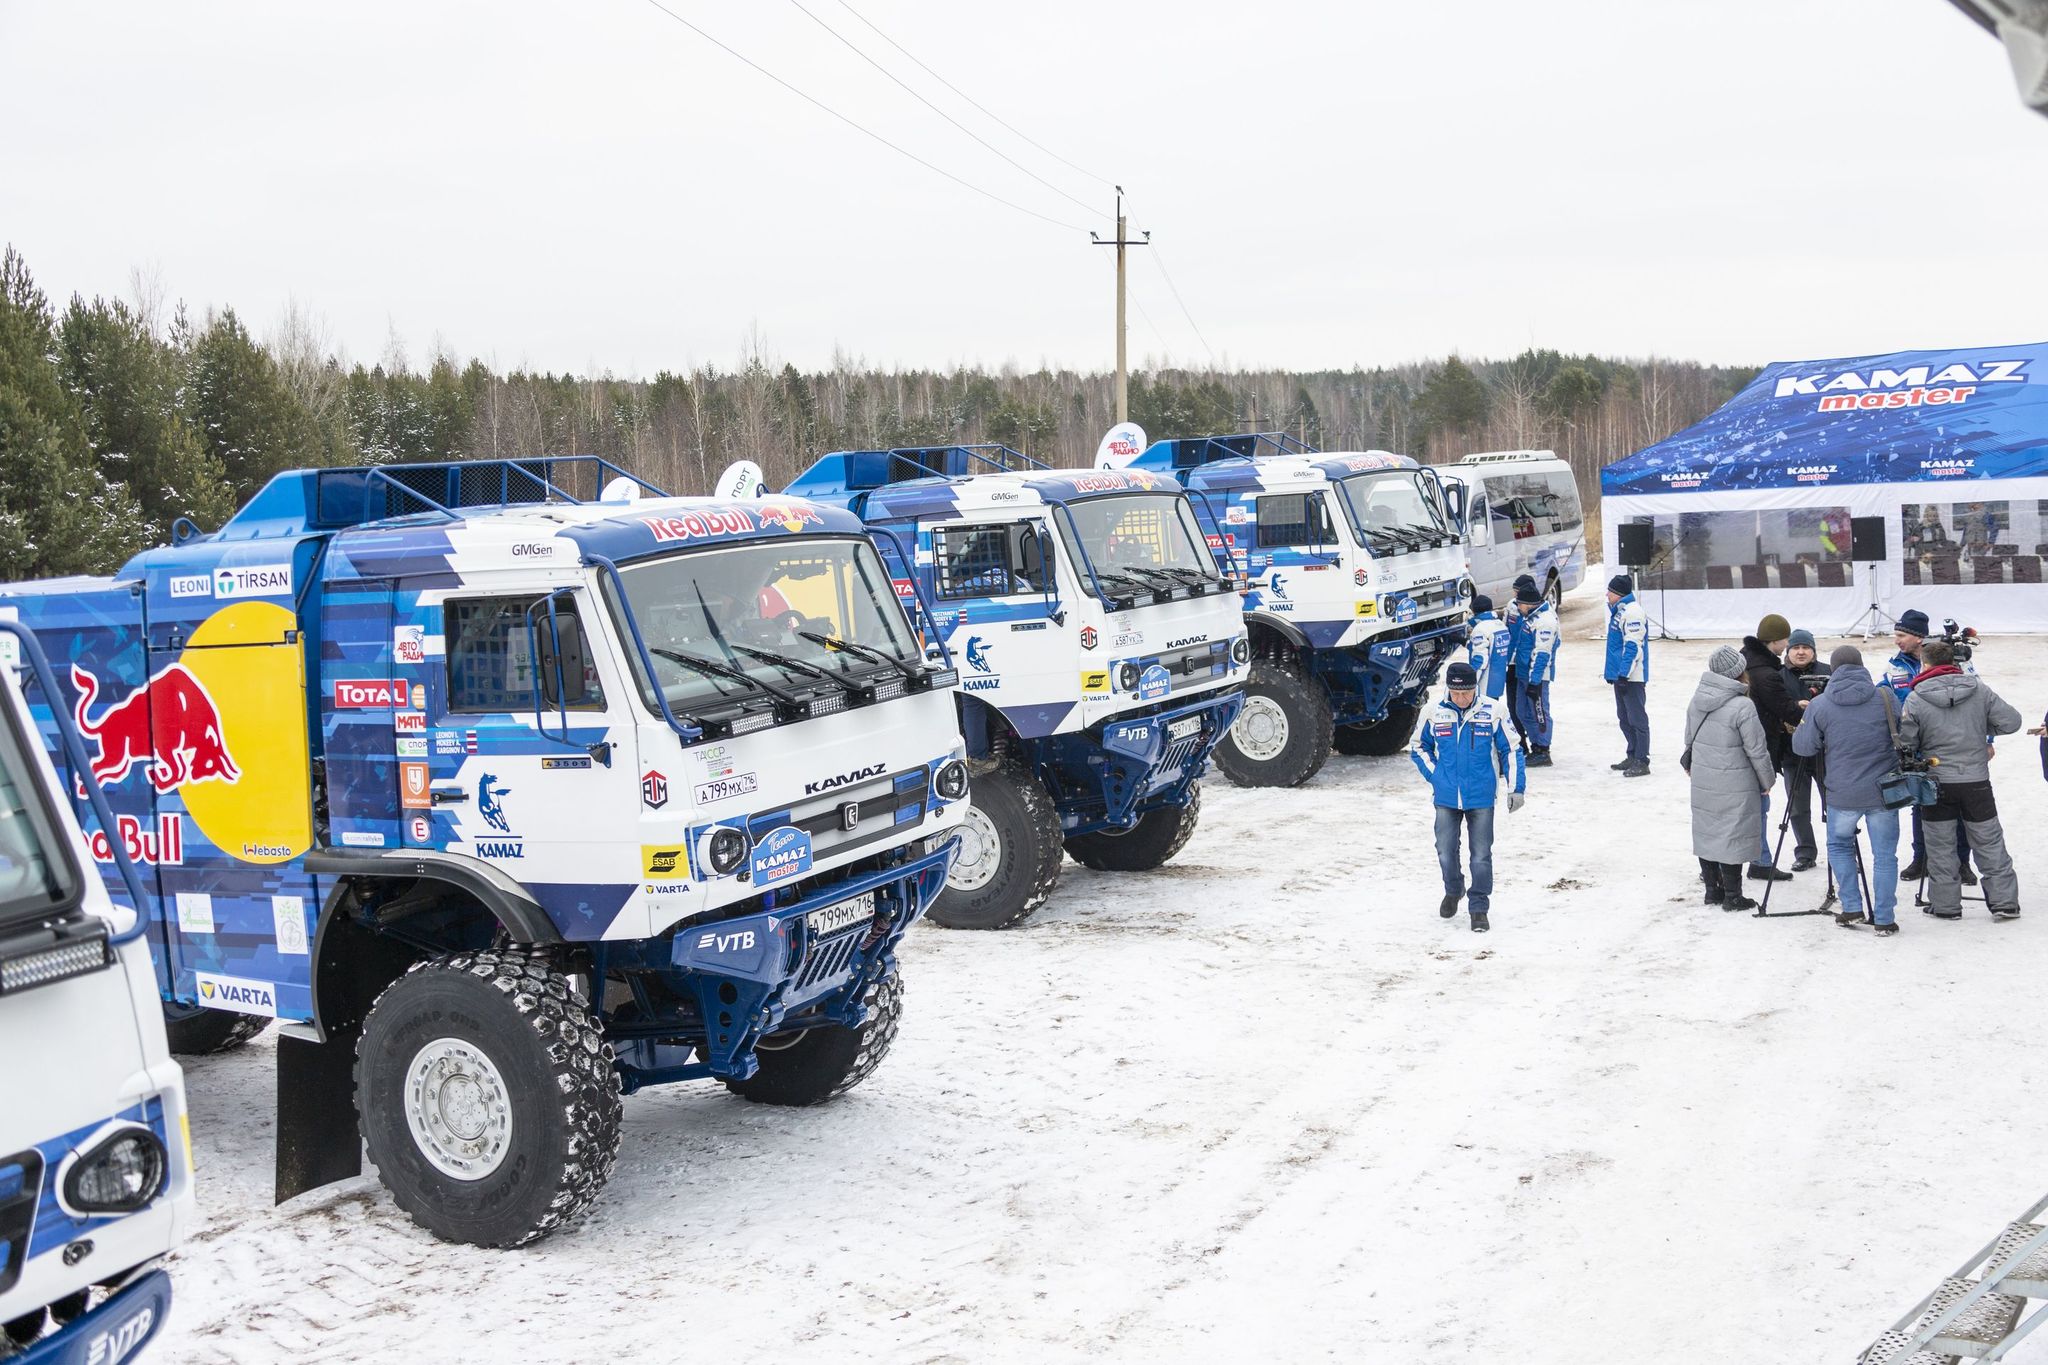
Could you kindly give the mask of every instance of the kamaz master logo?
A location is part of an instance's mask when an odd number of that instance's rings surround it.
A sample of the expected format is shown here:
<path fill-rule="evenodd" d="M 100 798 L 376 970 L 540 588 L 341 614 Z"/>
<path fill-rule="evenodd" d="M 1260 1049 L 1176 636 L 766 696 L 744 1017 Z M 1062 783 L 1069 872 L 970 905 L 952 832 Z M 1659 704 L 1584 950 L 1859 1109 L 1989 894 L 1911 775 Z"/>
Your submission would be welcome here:
<path fill-rule="evenodd" d="M 805 783 L 805 795 L 810 795 L 839 788 L 881 775 L 885 769 L 884 764 L 876 764 L 854 770 L 847 773 L 814 782 Z"/>
<path fill-rule="evenodd" d="M 1935 406 L 1966 402 L 1982 385 L 2028 382 L 2025 370 L 2029 362 L 2023 359 L 1952 363 L 1936 371 L 1930 364 L 1895 369 L 1882 367 L 1829 373 L 1781 376 L 1776 382 L 1774 396 L 1780 398 L 1811 395 L 1820 397 L 1819 410 L 1825 412 Z"/>

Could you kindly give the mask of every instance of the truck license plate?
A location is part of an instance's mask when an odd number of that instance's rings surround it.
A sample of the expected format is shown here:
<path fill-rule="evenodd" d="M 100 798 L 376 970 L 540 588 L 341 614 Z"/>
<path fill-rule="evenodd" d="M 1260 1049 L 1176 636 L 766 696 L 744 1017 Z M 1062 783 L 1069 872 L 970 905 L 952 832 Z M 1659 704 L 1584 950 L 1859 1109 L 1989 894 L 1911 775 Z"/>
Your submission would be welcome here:
<path fill-rule="evenodd" d="M 855 925 L 871 920 L 875 914 L 875 895 L 871 892 L 808 913 L 809 930 L 816 937 L 828 936 Z"/>
<path fill-rule="evenodd" d="M 1171 722 L 1168 727 L 1168 736 L 1170 741 L 1176 741 L 1198 732 L 1202 723 L 1201 716 L 1191 716 Z"/>

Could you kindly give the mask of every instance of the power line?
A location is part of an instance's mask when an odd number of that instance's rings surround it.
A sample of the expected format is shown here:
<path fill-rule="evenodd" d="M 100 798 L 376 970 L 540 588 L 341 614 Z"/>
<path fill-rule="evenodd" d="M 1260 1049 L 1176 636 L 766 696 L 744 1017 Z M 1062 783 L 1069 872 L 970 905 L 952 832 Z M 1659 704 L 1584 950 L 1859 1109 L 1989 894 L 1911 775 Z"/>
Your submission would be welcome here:
<path fill-rule="evenodd" d="M 1162 275 L 1187 321 L 1208 354 L 1212 367 L 1216 364 L 1215 354 L 1193 317 L 1165 266 L 1162 256 L 1154 243 L 1154 253 L 1152 259 L 1159 265 Z"/>
<path fill-rule="evenodd" d="M 1073 170 L 1104 185 L 1114 185 L 1113 181 L 1083 168 L 1051 151 L 982 105 L 904 48 L 856 10 L 845 0 L 836 0 L 841 6 L 892 47 L 975 109 L 1032 147 Z"/>
<path fill-rule="evenodd" d="M 1095 212 L 1093 206 L 1073 196 L 1028 168 L 977 134 L 913 88 L 821 19 L 799 0 L 791 0 L 792 4 L 826 32 L 913 97 L 982 146 L 1038 183 L 1086 211 Z"/>
<path fill-rule="evenodd" d="M 888 148 L 962 187 L 1013 210 L 1067 230 L 1079 232 L 1087 229 L 1048 216 L 1004 198 L 939 167 L 841 113 L 727 45 L 657 0 L 645 0 L 651 6 L 752 69 L 819 109 Z"/>

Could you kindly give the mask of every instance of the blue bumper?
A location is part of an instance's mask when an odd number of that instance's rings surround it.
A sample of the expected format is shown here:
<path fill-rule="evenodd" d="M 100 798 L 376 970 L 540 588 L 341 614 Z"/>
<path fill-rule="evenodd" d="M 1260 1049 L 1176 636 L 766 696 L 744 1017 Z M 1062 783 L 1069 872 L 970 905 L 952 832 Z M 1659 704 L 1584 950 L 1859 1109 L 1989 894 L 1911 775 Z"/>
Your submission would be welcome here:
<path fill-rule="evenodd" d="M 171 1301 L 171 1280 L 162 1269 L 151 1272 L 108 1298 L 101 1305 L 27 1348 L 23 1353 L 9 1358 L 9 1365 L 118 1365 L 133 1360 L 167 1320 Z"/>
<path fill-rule="evenodd" d="M 764 1036 L 783 1030 L 821 1026 L 857 1027 L 866 1019 L 865 990 L 893 968 L 897 943 L 942 891 L 958 842 L 949 834 L 939 850 L 900 864 L 837 881 L 761 913 L 677 930 L 671 941 L 667 965 L 674 988 L 692 997 L 702 1017 L 705 1040 L 695 1060 L 684 1060 L 690 1051 L 660 1037 L 637 1038 L 622 1030 L 613 1035 L 623 1091 L 628 1094 L 646 1085 L 709 1077 L 744 1080 L 756 1072 L 755 1044 Z"/>
<path fill-rule="evenodd" d="M 1094 730 L 1045 739 L 1034 758 L 1041 775 L 1047 778 L 1060 814 L 1063 835 L 1068 838 L 1105 829 L 1127 829 L 1142 813 L 1159 807 L 1185 805 L 1212 752 L 1233 724 L 1242 705 L 1242 694 L 1235 690 L 1210 694 L 1195 701 L 1105 721 Z"/>
<path fill-rule="evenodd" d="M 1355 646 L 1313 652 L 1312 667 L 1330 694 L 1334 723 L 1341 725 L 1372 723 L 1384 718 L 1392 706 L 1417 703 L 1435 682 L 1451 651 L 1465 642 L 1469 630 L 1462 619 L 1426 623 Z"/>

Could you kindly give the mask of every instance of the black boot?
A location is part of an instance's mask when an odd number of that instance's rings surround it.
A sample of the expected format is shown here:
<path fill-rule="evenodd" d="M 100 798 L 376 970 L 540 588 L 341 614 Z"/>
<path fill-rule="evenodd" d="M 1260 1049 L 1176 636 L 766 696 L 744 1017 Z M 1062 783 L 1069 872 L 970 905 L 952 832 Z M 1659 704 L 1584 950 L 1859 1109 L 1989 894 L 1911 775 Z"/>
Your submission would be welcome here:
<path fill-rule="evenodd" d="M 1718 865 L 1700 858 L 1700 875 L 1704 888 L 1704 903 L 1711 906 L 1721 904 L 1724 896 Z"/>
<path fill-rule="evenodd" d="M 1722 909 L 1727 912 L 1755 911 L 1759 903 L 1743 894 L 1743 865 L 1738 863 L 1720 865 L 1723 892 Z"/>
<path fill-rule="evenodd" d="M 1439 911 L 1440 917 L 1447 919 L 1455 917 L 1461 896 L 1446 894 L 1440 903 Z"/>
<path fill-rule="evenodd" d="M 1758 862 L 1750 865 L 1749 873 L 1750 879 L 1762 881 L 1792 880 L 1792 874 L 1765 863 Z"/>
<path fill-rule="evenodd" d="M 1924 860 L 1916 858 L 1899 871 L 1899 880 L 1903 883 L 1923 880 L 1928 875 Z"/>

